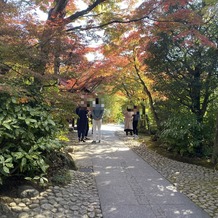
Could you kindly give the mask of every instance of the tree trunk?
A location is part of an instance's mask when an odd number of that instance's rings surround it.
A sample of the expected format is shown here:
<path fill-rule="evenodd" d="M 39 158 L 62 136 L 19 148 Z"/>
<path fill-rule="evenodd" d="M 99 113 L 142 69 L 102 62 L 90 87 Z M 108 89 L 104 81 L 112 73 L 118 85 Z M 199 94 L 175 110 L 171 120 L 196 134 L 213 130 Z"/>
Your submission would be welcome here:
<path fill-rule="evenodd" d="M 137 66 L 137 59 L 136 55 L 133 56 L 134 63 L 134 67 L 137 75 L 139 79 L 145 93 L 148 97 L 149 101 L 149 105 L 152 113 L 158 130 L 161 130 L 161 127 L 159 117 L 156 111 L 156 108 L 155 108 L 153 99 L 151 93 L 145 83 L 140 74 L 140 71 Z M 135 54 L 135 50 L 136 52 L 135 48 L 133 52 Z"/>
<path fill-rule="evenodd" d="M 215 135 L 214 144 L 212 158 L 212 162 L 213 164 L 217 164 L 218 162 L 218 112 L 217 114 L 216 120 Z"/>
<path fill-rule="evenodd" d="M 155 123 L 156 121 L 157 129 L 159 130 L 161 129 L 160 125 L 160 121 L 158 115 L 156 111 L 156 108 L 155 108 L 152 96 L 148 88 L 145 83 L 141 77 L 139 73 L 139 71 L 135 65 L 135 69 L 138 77 L 143 87 L 144 92 L 145 92 L 148 97 L 149 101 L 149 105 L 152 113 L 154 117 Z"/>
<path fill-rule="evenodd" d="M 148 133 L 151 134 L 151 131 L 149 118 L 147 114 L 145 114 L 145 121 L 146 119 Z"/>
<path fill-rule="evenodd" d="M 204 116 L 203 112 L 201 108 L 201 91 L 202 87 L 201 80 L 201 73 L 199 69 L 200 67 L 196 66 L 195 70 L 193 71 L 192 72 L 193 77 L 190 85 L 190 90 L 191 104 L 191 108 L 192 112 L 196 117 L 196 119 L 199 125 L 201 126 L 203 123 L 203 116 Z M 204 144 L 202 143 L 203 141 L 203 133 L 201 127 L 200 129 L 193 132 L 194 136 L 198 142 L 198 143 L 196 146 L 196 153 L 198 156 L 202 156 L 203 154 L 203 148 Z"/>
<path fill-rule="evenodd" d="M 196 67 L 195 71 L 192 72 L 193 76 L 190 86 L 190 95 L 192 104 L 191 108 L 192 112 L 196 115 L 196 118 L 199 123 L 202 123 L 203 119 L 203 115 L 201 109 L 201 102 L 200 104 L 201 98 L 201 87 L 200 76 L 200 72 L 197 67 Z"/>
<path fill-rule="evenodd" d="M 145 128 L 146 130 L 146 126 L 145 113 L 145 109 L 144 100 L 143 98 L 143 102 L 142 104 L 141 102 L 142 112 L 140 120 L 141 128 Z"/>

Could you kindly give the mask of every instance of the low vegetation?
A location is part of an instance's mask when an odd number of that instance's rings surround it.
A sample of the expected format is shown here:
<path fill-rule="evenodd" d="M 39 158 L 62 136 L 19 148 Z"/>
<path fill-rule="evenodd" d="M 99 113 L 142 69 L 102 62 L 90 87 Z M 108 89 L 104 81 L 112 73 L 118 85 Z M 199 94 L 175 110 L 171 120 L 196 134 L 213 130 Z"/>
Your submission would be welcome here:
<path fill-rule="evenodd" d="M 52 183 L 64 183 L 58 177 L 68 178 L 69 176 L 67 172 L 68 169 L 76 169 L 76 168 L 72 159 L 69 155 L 63 152 L 63 149 L 65 145 L 64 141 L 60 140 L 60 134 L 64 126 L 54 120 L 51 109 L 48 105 L 44 105 L 36 101 L 32 101 L 25 99 L 12 97 L 6 94 L 1 96 L 0 117 L 0 181 L 1 185 L 8 185 L 8 181 L 11 180 L 18 179 L 23 182 L 29 181 L 40 187 L 45 187 Z M 69 181 L 69 178 L 64 181 Z"/>
<path fill-rule="evenodd" d="M 181 162 L 190 163 L 188 164 L 193 164 L 201 166 L 208 168 L 214 169 L 214 167 L 217 167 L 210 161 L 212 160 L 208 157 L 197 157 L 191 156 L 193 157 L 187 156 L 182 156 L 179 153 L 168 149 L 168 146 L 167 146 L 160 142 L 162 141 L 153 140 L 153 137 L 149 136 L 151 135 L 144 134 L 140 137 L 141 139 L 139 140 L 143 143 L 147 145 L 145 146 L 163 156 L 168 158 L 174 160 Z"/>

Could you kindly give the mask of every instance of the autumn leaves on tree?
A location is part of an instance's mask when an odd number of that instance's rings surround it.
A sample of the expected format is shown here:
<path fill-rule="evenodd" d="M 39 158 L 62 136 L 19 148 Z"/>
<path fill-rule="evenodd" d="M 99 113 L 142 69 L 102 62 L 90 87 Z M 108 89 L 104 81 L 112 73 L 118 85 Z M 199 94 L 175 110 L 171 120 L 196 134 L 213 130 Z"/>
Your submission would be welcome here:
<path fill-rule="evenodd" d="M 217 19 L 218 6 L 216 0 L 195 1 L 179 0 L 181 1 L 167 0 L 163 1 L 157 0 L 142 1 L 132 0 L 119 0 L 115 1 L 105 0 L 85 0 L 80 2 L 72 0 L 63 0 L 33 1 L 29 2 L 21 1 L 0 1 L 1 37 L 0 52 L 0 65 L 1 81 L 0 90 L 5 91 L 11 94 L 17 93 L 26 99 L 39 97 L 44 101 L 69 115 L 76 102 L 85 91 L 111 94 L 118 93 L 126 98 L 129 103 L 144 104 L 149 122 L 165 143 L 180 153 L 190 155 L 206 153 L 211 153 L 214 135 L 215 113 L 217 109 L 217 64 L 217 40 L 218 36 Z M 183 116 L 190 117 L 194 120 L 190 127 L 181 133 L 185 139 L 183 144 L 178 148 L 179 137 L 175 134 L 176 128 L 183 129 Z M 48 15 L 45 21 L 36 18 L 36 11 L 41 10 Z M 173 117 L 180 119 L 181 127 L 172 128 L 171 122 Z M 86 57 L 93 55 L 91 60 Z M 209 127 L 211 132 L 206 131 Z"/>

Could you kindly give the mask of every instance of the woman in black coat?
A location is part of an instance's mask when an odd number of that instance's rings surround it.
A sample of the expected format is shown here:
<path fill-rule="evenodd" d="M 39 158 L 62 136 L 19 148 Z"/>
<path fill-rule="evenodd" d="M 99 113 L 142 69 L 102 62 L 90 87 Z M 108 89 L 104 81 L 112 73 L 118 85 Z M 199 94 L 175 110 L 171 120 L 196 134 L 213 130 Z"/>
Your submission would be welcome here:
<path fill-rule="evenodd" d="M 76 110 L 76 114 L 78 115 L 77 124 L 78 140 L 84 142 L 86 141 L 84 139 L 87 131 L 88 121 L 88 112 L 87 107 L 78 107 Z"/>

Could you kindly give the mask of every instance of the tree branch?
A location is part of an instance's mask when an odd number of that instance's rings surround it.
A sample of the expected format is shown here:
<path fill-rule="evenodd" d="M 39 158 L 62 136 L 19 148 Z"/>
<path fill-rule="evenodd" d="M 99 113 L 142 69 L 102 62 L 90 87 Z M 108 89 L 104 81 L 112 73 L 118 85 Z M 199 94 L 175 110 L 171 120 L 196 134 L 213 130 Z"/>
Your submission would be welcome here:
<path fill-rule="evenodd" d="M 67 24 L 77 19 L 77 18 L 82 16 L 90 12 L 91 11 L 100 4 L 106 1 L 107 0 L 97 0 L 92 4 L 90 5 L 84 10 L 77 12 L 65 19 L 64 20 L 64 24 Z"/>
<path fill-rule="evenodd" d="M 124 21 L 122 20 L 113 20 L 109 22 L 94 26 L 92 26 L 82 27 L 81 25 L 79 26 L 74 27 L 69 29 L 67 29 L 67 32 L 79 29 L 79 30 L 83 31 L 93 29 L 99 29 L 109 25 L 118 23 L 122 24 L 126 24 L 140 21 L 144 19 L 149 19 L 149 16 L 145 15 L 147 16 L 144 16 L 140 18 L 133 19 Z"/>

